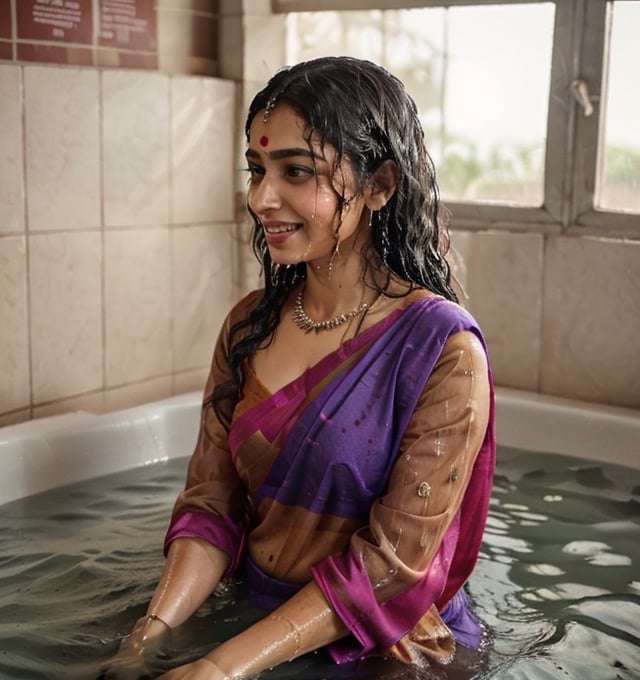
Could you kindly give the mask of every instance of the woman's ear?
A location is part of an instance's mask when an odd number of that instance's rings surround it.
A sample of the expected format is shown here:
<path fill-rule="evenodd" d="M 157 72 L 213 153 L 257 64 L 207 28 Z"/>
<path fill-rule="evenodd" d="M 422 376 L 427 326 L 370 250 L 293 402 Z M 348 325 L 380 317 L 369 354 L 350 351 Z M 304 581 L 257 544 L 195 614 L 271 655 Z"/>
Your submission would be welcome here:
<path fill-rule="evenodd" d="M 399 171 L 395 162 L 391 159 L 387 159 L 379 166 L 366 186 L 364 191 L 365 203 L 370 210 L 375 211 L 380 209 L 385 206 L 394 193 L 397 187 L 399 179 Z"/>

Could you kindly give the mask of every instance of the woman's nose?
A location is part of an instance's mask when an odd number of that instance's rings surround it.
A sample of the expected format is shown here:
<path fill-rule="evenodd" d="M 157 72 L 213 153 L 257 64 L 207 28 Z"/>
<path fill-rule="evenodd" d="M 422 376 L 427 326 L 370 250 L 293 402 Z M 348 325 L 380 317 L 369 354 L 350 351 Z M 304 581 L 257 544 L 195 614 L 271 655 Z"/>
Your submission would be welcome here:
<path fill-rule="evenodd" d="M 277 183 L 274 179 L 267 174 L 265 174 L 257 185 L 251 187 L 249 198 L 249 204 L 253 211 L 257 213 L 263 213 L 269 210 L 280 207 L 281 203 L 281 198 L 278 190 Z"/>

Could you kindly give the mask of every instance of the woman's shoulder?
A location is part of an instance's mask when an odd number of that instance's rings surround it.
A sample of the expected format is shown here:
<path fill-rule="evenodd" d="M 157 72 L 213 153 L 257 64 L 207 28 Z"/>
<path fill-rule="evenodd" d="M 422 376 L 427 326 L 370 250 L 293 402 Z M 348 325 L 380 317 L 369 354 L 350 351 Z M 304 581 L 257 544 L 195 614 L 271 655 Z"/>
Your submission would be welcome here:
<path fill-rule="evenodd" d="M 471 316 L 470 312 L 458 302 L 448 299 L 441 295 L 424 288 L 414 288 L 405 296 L 403 305 L 405 309 L 416 304 L 421 308 L 431 310 L 438 310 L 442 313 L 457 314 L 464 316 Z"/>
<path fill-rule="evenodd" d="M 416 289 L 407 296 L 406 306 L 415 310 L 412 326 L 418 333 L 429 333 L 434 329 L 443 338 L 442 347 L 434 372 L 438 373 L 441 368 L 448 376 L 452 366 L 467 365 L 479 371 L 488 365 L 488 354 L 482 330 L 472 313 L 459 303 L 423 289 Z"/>
<path fill-rule="evenodd" d="M 264 292 L 264 289 L 254 289 L 243 296 L 233 305 L 227 316 L 228 318 L 228 322 L 231 326 L 247 318 L 251 311 L 256 307 Z"/>
<path fill-rule="evenodd" d="M 405 309 L 413 309 L 416 323 L 422 322 L 428 326 L 437 325 L 450 328 L 452 333 L 463 331 L 470 331 L 477 334 L 481 333 L 478 322 L 471 312 L 459 303 L 424 289 L 415 289 L 408 294 L 404 303 Z"/>
<path fill-rule="evenodd" d="M 261 297 L 261 290 L 253 290 L 235 302 L 224 318 L 219 331 L 218 340 L 224 350 L 228 352 L 228 345 L 231 337 L 238 329 L 245 326 L 244 322 L 247 320 L 252 310 L 258 303 Z"/>

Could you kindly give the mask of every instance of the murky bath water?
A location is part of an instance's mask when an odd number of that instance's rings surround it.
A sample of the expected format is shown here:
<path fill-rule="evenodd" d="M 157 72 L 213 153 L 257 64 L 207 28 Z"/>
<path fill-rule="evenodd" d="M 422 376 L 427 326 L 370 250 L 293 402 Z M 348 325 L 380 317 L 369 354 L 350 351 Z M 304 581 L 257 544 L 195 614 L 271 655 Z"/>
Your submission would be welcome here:
<path fill-rule="evenodd" d="M 477 610 L 491 632 L 491 644 L 483 655 L 463 654 L 449 668 L 420 671 L 381 658 L 336 667 L 322 651 L 262 674 L 264 680 L 374 679 L 379 680 L 490 678 L 545 680 L 552 678 L 600 679 L 640 679 L 640 471 L 555 456 L 521 453 L 502 448 L 482 556 L 468 586 Z M 171 505 L 183 482 L 186 459 L 179 459 L 47 492 L 0 507 L 0 679 L 91 680 L 138 616 L 142 615 L 159 575 L 163 559 L 161 545 Z M 214 597 L 175 635 L 173 662 L 187 662 L 243 628 L 262 614 L 247 605 L 240 586 Z"/>

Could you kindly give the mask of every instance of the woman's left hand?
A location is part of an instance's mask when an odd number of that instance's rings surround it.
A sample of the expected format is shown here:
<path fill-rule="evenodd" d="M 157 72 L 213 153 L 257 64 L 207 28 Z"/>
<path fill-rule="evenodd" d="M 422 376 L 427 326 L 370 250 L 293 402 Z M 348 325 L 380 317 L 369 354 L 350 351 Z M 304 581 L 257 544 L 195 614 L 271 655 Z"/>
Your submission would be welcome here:
<path fill-rule="evenodd" d="M 158 680 L 232 680 L 230 676 L 223 672 L 217 665 L 205 658 L 196 661 L 176 668 L 161 676 Z"/>

